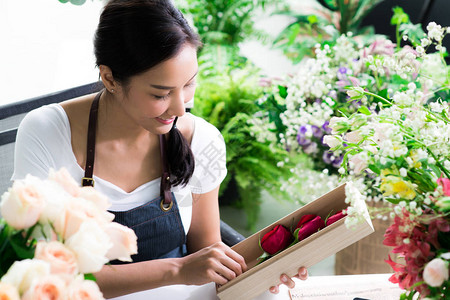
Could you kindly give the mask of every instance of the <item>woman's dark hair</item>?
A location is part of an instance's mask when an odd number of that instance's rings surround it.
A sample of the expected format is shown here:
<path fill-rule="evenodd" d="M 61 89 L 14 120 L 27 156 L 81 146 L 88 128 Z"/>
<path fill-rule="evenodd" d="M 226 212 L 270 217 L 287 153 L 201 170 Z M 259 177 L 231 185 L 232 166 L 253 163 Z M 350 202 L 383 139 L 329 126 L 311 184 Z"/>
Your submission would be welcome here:
<path fill-rule="evenodd" d="M 103 9 L 94 39 L 94 49 L 97 66 L 104 65 L 109 67 L 115 80 L 119 81 L 125 88 L 133 76 L 139 75 L 162 62 L 175 56 L 186 43 L 196 47 L 201 45 L 198 35 L 192 30 L 180 11 L 174 7 L 170 0 L 110 0 Z M 169 132 L 167 155 L 172 180 L 171 185 L 187 184 L 194 171 L 194 157 L 188 143 L 175 125 Z"/>

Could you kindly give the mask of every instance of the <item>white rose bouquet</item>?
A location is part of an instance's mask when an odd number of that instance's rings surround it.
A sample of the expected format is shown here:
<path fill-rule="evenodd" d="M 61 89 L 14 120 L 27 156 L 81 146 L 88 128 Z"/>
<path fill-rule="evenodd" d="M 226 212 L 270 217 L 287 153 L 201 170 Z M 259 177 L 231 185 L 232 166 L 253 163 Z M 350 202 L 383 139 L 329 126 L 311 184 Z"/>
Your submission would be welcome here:
<path fill-rule="evenodd" d="M 28 174 L 25 179 L 15 181 L 10 189 L 2 195 L 0 206 L 1 219 L 0 220 L 0 299 L 104 299 L 92 274 L 101 270 L 104 264 L 115 259 L 131 262 L 131 255 L 137 253 L 137 238 L 133 230 L 112 221 L 115 216 L 107 211 L 109 204 L 107 198 L 91 187 L 80 187 L 64 168 L 58 171 L 51 170 L 48 178 L 43 180 Z"/>

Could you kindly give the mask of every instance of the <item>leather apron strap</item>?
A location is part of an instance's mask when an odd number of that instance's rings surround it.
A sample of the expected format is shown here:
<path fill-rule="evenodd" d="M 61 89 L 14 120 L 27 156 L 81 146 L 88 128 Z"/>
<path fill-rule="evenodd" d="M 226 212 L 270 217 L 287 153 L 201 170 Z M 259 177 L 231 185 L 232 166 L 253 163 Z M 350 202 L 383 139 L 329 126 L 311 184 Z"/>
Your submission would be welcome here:
<path fill-rule="evenodd" d="M 95 155 L 95 146 L 96 134 L 97 120 L 99 101 L 101 95 L 103 91 L 100 91 L 95 97 L 93 101 L 90 109 L 88 129 L 87 148 L 86 157 L 85 174 L 82 180 L 82 186 L 94 186 L 93 172 Z"/>

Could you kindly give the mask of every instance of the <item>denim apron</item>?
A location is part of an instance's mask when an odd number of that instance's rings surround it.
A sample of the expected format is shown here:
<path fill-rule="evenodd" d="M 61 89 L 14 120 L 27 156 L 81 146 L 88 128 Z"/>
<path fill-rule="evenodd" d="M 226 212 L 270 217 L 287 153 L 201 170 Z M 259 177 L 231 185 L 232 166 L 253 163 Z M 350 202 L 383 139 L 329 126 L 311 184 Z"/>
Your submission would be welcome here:
<path fill-rule="evenodd" d="M 168 163 L 165 155 L 166 143 L 164 135 L 160 135 L 160 150 L 163 172 L 161 179 L 160 196 L 142 205 L 126 211 L 111 211 L 115 216 L 114 221 L 130 228 L 133 229 L 137 237 L 138 253 L 131 257 L 133 262 L 137 262 L 155 259 L 177 257 L 181 257 L 187 254 L 186 245 L 186 236 L 179 212 L 179 208 L 174 194 L 170 190 L 170 175 L 168 171 Z M 96 128 L 99 99 L 103 91 L 101 91 L 96 96 L 91 106 L 89 118 L 86 162 L 85 171 L 85 175 L 82 179 L 82 186 L 94 186 L 93 172 L 95 152 L 95 146 Z M 111 264 L 122 264 L 127 262 L 116 261 L 112 261 Z"/>

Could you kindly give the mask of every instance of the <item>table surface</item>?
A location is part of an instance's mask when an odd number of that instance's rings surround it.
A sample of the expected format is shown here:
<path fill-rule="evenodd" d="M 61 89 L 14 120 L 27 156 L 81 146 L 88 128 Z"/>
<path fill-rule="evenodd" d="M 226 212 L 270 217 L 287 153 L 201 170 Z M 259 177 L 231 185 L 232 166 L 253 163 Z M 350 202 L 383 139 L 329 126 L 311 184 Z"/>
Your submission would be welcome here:
<path fill-rule="evenodd" d="M 279 294 L 272 294 L 268 291 L 257 297 L 253 300 L 319 300 L 352 300 L 357 297 L 374 300 L 391 300 L 398 299 L 402 291 L 398 286 L 389 282 L 388 279 L 392 274 L 369 274 L 365 275 L 320 276 L 311 276 L 305 281 L 294 279 L 297 286 L 290 290 L 285 286 L 281 286 Z M 183 300 L 218 300 L 215 290 L 215 285 L 211 283 L 206 285 L 198 286 L 174 285 L 132 294 L 126 296 L 114 298 L 116 300 L 137 300 L 160 299 Z"/>

